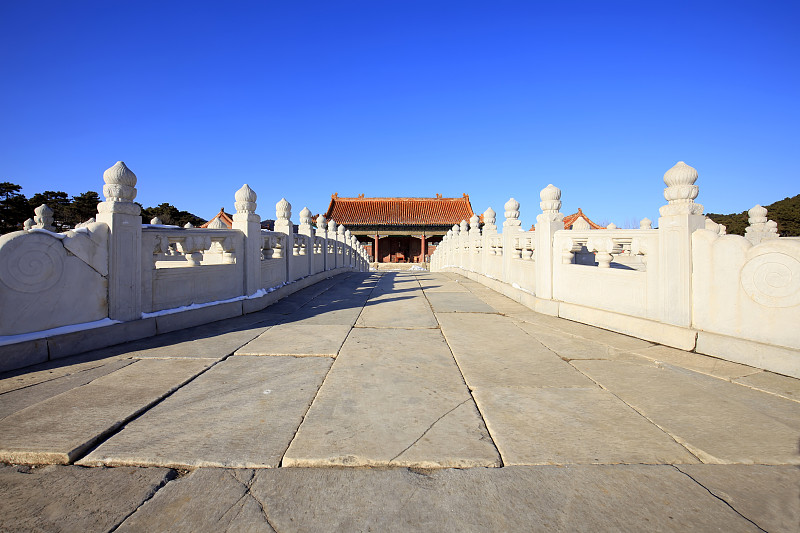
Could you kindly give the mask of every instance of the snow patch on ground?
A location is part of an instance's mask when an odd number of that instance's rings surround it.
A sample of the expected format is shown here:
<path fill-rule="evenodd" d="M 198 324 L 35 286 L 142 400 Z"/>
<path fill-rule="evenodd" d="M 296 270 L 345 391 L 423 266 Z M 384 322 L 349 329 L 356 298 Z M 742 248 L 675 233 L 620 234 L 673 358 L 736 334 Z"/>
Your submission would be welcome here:
<path fill-rule="evenodd" d="M 34 332 L 4 336 L 0 336 L 0 346 L 38 339 L 63 334 L 97 328 L 119 323 L 120 321 L 105 318 L 100 320 L 91 322 L 70 325 Z"/>
<path fill-rule="evenodd" d="M 211 306 L 245 300 L 260 298 L 288 284 L 289 283 L 282 283 L 282 284 L 269 288 L 263 288 L 248 296 L 240 296 L 224 300 L 195 304 L 147 313 L 142 313 L 142 318 L 148 318 L 167 315 L 190 310 L 198 309 Z"/>

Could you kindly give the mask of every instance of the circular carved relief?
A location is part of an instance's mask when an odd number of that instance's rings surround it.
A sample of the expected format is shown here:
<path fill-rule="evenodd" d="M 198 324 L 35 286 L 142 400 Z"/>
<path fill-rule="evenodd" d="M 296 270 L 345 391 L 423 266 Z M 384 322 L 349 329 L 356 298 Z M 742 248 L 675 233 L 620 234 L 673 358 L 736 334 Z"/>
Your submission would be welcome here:
<path fill-rule="evenodd" d="M 800 261 L 786 254 L 776 252 L 772 252 L 757 256 L 747 261 L 741 271 L 741 284 L 745 291 L 752 300 L 767 307 L 790 307 L 800 304 Z"/>
<path fill-rule="evenodd" d="M 0 280 L 11 289 L 25 293 L 35 293 L 44 291 L 56 285 L 61 278 L 64 268 L 62 251 L 51 247 L 52 241 L 50 237 L 38 238 L 31 235 L 27 235 L 5 244 L 0 255 Z"/>

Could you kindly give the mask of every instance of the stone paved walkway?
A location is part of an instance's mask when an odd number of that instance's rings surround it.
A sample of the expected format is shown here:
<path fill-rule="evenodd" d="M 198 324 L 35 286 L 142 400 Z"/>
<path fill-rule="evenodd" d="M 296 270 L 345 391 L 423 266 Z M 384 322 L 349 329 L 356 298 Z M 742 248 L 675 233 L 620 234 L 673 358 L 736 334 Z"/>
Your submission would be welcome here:
<path fill-rule="evenodd" d="M 421 272 L 351 274 L 320 282 L 258 313 L 118 346 L 0 375 L 0 517 L 1 531 L 707 531 L 800 531 L 800 381 L 537 313 L 458 275 Z"/>

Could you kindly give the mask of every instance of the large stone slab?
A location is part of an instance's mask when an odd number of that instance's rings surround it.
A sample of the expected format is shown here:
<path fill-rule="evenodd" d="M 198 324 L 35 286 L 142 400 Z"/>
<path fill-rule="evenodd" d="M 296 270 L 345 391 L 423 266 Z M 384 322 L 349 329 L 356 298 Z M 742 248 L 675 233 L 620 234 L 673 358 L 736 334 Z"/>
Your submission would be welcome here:
<path fill-rule="evenodd" d="M 168 532 L 172 533 L 231 532 L 272 532 L 263 504 L 249 491 L 254 479 L 254 470 L 234 470 L 211 468 L 197 469 L 183 478 L 173 481 L 122 523 L 116 532 Z M 287 530 L 297 530 L 290 526 Z"/>
<path fill-rule="evenodd" d="M 566 362 L 575 359 L 597 359 L 620 360 L 649 364 L 653 361 L 639 354 L 612 347 L 606 344 L 545 327 L 520 320 L 514 320 L 516 324 L 523 330 L 555 353 Z"/>
<path fill-rule="evenodd" d="M 426 293 L 431 292 L 471 292 L 460 280 L 454 280 L 448 279 L 439 281 L 427 280 L 420 280 L 419 281 L 422 288 Z"/>
<path fill-rule="evenodd" d="M 447 346 L 438 330 L 370 329 L 355 328 L 347 340 L 284 457 L 283 466 L 321 466 L 325 465 L 450 467 L 499 466 L 499 458 Z"/>
<path fill-rule="evenodd" d="M 88 366 L 80 370 L 45 381 L 40 382 L 26 387 L 8 391 L 0 394 L 0 420 L 18 411 L 67 391 L 87 384 L 98 378 L 118 370 L 134 362 L 128 359 L 112 359 L 103 364 L 97 364 L 97 366 Z"/>
<path fill-rule="evenodd" d="M 612 361 L 576 361 L 572 364 L 652 421 L 706 463 L 783 464 L 800 464 L 797 448 L 800 431 L 800 405 L 793 401 L 676 367 L 660 366 L 649 366 Z"/>
<path fill-rule="evenodd" d="M 775 532 L 796 532 L 800 527 L 800 469 L 794 466 L 732 465 L 679 465 L 678 468 L 745 517 L 766 531 Z"/>
<path fill-rule="evenodd" d="M 235 351 L 235 355 L 283 355 L 336 357 L 340 348 L 351 330 L 350 325 L 340 325 L 300 324 L 286 323 L 271 328 L 244 346 Z"/>
<path fill-rule="evenodd" d="M 438 313 L 437 317 L 441 325 L 442 331 L 470 389 L 514 386 L 533 387 L 595 387 L 594 383 L 518 327 L 509 319 L 501 315 L 453 313 Z"/>
<path fill-rule="evenodd" d="M 423 296 L 415 297 L 404 295 L 399 295 L 390 299 L 370 299 L 363 309 L 356 323 L 357 327 L 380 328 L 438 328 L 438 323 L 427 300 Z"/>
<path fill-rule="evenodd" d="M 800 401 L 800 379 L 784 376 L 764 371 L 734 379 L 735 382 L 750 387 L 764 391 L 797 401 Z"/>
<path fill-rule="evenodd" d="M 700 354 L 660 345 L 633 350 L 635 354 L 644 356 L 651 360 L 663 362 L 712 376 L 728 380 L 761 372 L 760 370 L 752 367 Z"/>
<path fill-rule="evenodd" d="M 218 364 L 134 421 L 77 463 L 83 465 L 156 465 L 176 467 L 198 467 L 215 466 L 240 468 L 277 467 L 332 363 L 329 358 L 261 357 L 233 357 Z"/>
<path fill-rule="evenodd" d="M 428 531 L 461 533 L 467 531 L 561 531 L 568 532 L 671 531 L 759 531 L 756 527 L 672 466 L 617 465 L 597 466 L 475 468 L 463 470 L 412 471 L 404 469 L 304 469 L 288 468 L 258 471 L 249 493 L 261 503 L 273 528 L 278 531 L 328 531 L 332 532 L 375 531 L 387 532 Z M 183 506 L 188 509 L 192 504 L 187 501 Z"/>
<path fill-rule="evenodd" d="M 471 293 L 451 292 L 430 292 L 426 291 L 426 296 L 430 303 L 435 313 L 498 313 L 495 309 Z"/>
<path fill-rule="evenodd" d="M 505 465 L 578 464 L 664 464 L 697 462 L 696 458 L 658 428 L 608 392 L 597 388 L 588 389 L 572 388 L 565 389 L 516 387 L 478 388 L 474 393 L 476 401 Z"/>
<path fill-rule="evenodd" d="M 21 410 L 0 421 L 0 461 L 19 463 L 67 463 L 75 460 L 99 440 L 207 368 L 212 362 L 204 359 L 154 359 L 138 361 L 112 373 Z"/>
<path fill-rule="evenodd" d="M 40 467 L 16 466 L 0 466 L 0 530 L 7 532 L 47 531 L 52 532 L 106 532 L 112 530 L 174 476 L 174 472 L 161 468 L 143 469 L 129 468 L 107 469 L 103 468 L 89 469 L 71 466 L 51 466 Z"/>
<path fill-rule="evenodd" d="M 216 333 L 212 332 L 202 333 L 198 332 L 197 336 L 191 339 L 177 342 L 163 342 L 161 346 L 129 352 L 128 356 L 136 358 L 204 358 L 220 360 L 232 354 L 238 349 L 265 332 L 274 322 L 264 322 L 232 331 Z"/>

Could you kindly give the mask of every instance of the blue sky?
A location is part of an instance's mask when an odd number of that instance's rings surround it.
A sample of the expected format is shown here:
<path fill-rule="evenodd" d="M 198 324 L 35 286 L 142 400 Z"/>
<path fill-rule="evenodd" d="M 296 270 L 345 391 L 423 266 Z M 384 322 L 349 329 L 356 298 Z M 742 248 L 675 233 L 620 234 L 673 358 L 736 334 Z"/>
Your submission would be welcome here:
<path fill-rule="evenodd" d="M 680 159 L 699 169 L 699 199 L 708 212 L 736 212 L 800 193 L 800 2 L 664 2 L 404 1 L 126 2 L 44 2 L 28 0 L 0 4 L 0 181 L 18 182 L 28 196 L 46 189 L 76 194 L 102 188 L 102 170 L 123 159 L 139 178 L 137 200 L 147 206 L 167 202 L 208 219 L 223 205 L 231 213 L 234 193 L 245 181 L 258 193 L 261 218 L 274 218 L 274 204 L 284 195 L 294 206 L 293 220 L 305 204 L 315 213 L 326 210 L 332 192 L 344 196 L 458 196 L 469 193 L 476 213 L 491 205 L 499 213 L 510 195 L 520 201 L 523 224 L 531 224 L 539 210 L 538 192 L 550 182 L 561 188 L 565 215 L 582 208 L 595 221 L 617 223 L 648 217 L 655 220 L 663 202 L 663 173 Z"/>

